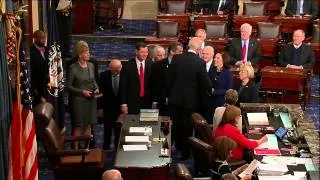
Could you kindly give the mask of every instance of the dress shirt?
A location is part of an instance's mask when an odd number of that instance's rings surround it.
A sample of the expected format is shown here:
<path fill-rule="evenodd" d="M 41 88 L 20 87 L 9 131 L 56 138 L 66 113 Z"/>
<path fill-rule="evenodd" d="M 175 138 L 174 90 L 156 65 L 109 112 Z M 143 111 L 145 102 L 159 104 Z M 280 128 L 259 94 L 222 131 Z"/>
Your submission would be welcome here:
<path fill-rule="evenodd" d="M 187 51 L 195 54 L 197 54 L 197 52 L 191 49 L 190 49 Z"/>
<path fill-rule="evenodd" d="M 206 63 L 206 69 L 208 73 L 209 71 L 213 60 L 210 60 L 210 61 Z"/>
<path fill-rule="evenodd" d="M 297 48 L 301 47 L 302 43 L 298 45 L 293 44 L 293 46 L 296 48 L 294 49 L 299 49 Z"/>
<path fill-rule="evenodd" d="M 118 74 L 114 74 L 116 75 L 112 75 L 112 83 L 114 94 L 117 95 L 119 86 L 120 75 Z"/>
<path fill-rule="evenodd" d="M 299 11 L 299 15 L 302 14 L 304 14 L 303 10 L 303 6 L 304 0 L 297 0 L 297 4 L 297 8 L 299 8 L 298 13 Z M 298 4 L 299 2 L 300 4 L 299 6 Z"/>
<path fill-rule="evenodd" d="M 225 5 L 226 0 L 220 0 L 218 8 L 218 11 L 220 11 L 221 6 Z"/>
<path fill-rule="evenodd" d="M 145 60 L 143 61 L 139 61 L 136 57 L 136 61 L 137 69 L 140 76 L 140 66 L 142 62 L 143 69 L 145 72 Z"/>
<path fill-rule="evenodd" d="M 42 48 L 46 48 L 44 47 L 39 47 L 38 45 L 34 44 L 37 49 L 38 49 L 41 54 L 44 60 L 45 58 L 45 56 L 44 51 L 40 50 Z"/>
<path fill-rule="evenodd" d="M 246 52 L 244 60 L 247 61 L 248 61 L 247 57 L 248 53 L 249 42 L 249 38 L 248 40 L 241 40 L 241 46 L 242 44 L 241 49 L 243 46 L 245 42 L 246 44 Z"/>

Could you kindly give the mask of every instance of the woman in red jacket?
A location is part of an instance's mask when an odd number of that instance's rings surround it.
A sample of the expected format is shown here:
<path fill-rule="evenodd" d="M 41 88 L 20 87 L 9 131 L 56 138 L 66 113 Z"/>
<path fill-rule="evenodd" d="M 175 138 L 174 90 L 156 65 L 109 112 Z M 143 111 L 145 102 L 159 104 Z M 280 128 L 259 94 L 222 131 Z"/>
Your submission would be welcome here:
<path fill-rule="evenodd" d="M 237 143 L 237 147 L 232 150 L 231 153 L 231 158 L 234 159 L 238 160 L 243 159 L 249 161 L 248 159 L 243 157 L 243 150 L 246 149 L 252 150 L 262 143 L 268 141 L 267 136 L 263 136 L 261 139 L 257 140 L 251 140 L 244 136 L 237 127 L 237 123 L 242 121 L 241 120 L 241 111 L 238 107 L 230 105 L 231 106 L 227 106 L 223 116 L 222 120 L 216 130 L 214 138 L 221 136 L 226 136 L 232 139 Z"/>

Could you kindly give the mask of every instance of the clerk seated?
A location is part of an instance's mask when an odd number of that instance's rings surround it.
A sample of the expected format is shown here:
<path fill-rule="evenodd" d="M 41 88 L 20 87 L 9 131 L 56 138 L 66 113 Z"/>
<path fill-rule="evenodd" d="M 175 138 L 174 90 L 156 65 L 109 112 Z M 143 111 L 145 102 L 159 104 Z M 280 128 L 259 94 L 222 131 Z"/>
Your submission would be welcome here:
<path fill-rule="evenodd" d="M 284 46 L 281 50 L 278 62 L 279 65 L 284 67 L 296 69 L 301 69 L 312 68 L 315 62 L 314 54 L 312 50 L 311 46 L 304 44 L 303 42 L 305 38 L 305 32 L 301 29 L 299 29 L 294 31 L 293 36 L 293 43 L 290 43 Z"/>
<path fill-rule="evenodd" d="M 237 122 L 238 124 L 241 120 L 241 112 L 240 108 L 237 107 L 232 105 L 230 105 L 226 107 L 222 120 L 217 128 L 215 132 L 215 136 L 212 138 L 217 138 L 221 136 L 226 136 L 230 138 L 236 142 L 237 146 L 231 152 L 231 158 L 237 160 L 245 160 L 248 162 L 252 161 L 252 158 L 248 152 L 248 150 L 252 150 L 258 146 L 259 145 L 267 141 L 267 136 L 263 136 L 261 139 L 257 140 L 253 140 L 249 139 L 243 135 L 237 127 Z"/>

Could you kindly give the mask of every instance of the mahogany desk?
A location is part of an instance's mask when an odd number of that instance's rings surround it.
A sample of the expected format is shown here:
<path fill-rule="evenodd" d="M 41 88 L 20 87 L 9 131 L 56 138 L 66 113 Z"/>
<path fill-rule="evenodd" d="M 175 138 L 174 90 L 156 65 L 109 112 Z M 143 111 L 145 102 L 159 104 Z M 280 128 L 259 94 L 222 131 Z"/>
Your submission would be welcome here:
<path fill-rule="evenodd" d="M 148 36 L 145 38 L 145 42 L 147 45 L 151 45 L 154 44 L 159 45 L 164 47 L 168 47 L 171 43 L 176 42 L 178 42 L 179 38 L 177 37 L 163 38 L 159 38 L 155 36 Z"/>
<path fill-rule="evenodd" d="M 162 117 L 159 117 L 159 121 L 153 122 L 141 122 L 138 115 L 123 115 L 123 114 L 118 117 L 117 123 L 122 123 L 120 135 L 116 156 L 114 167 L 120 171 L 124 179 L 133 180 L 169 180 L 169 166 L 171 162 L 171 157 L 160 157 L 160 149 L 162 146 L 162 142 L 155 142 L 151 140 L 154 138 L 165 137 L 160 130 L 161 126 Z M 122 145 L 125 144 L 125 136 L 129 135 L 129 127 L 144 127 L 148 126 L 152 127 L 152 135 L 149 137 L 152 142 L 152 147 L 145 151 L 124 151 Z M 169 147 L 171 147 L 171 141 L 170 143 L 171 135 L 170 130 L 167 136 Z"/>
<path fill-rule="evenodd" d="M 261 69 L 261 73 L 262 83 L 261 88 L 263 91 L 265 96 L 265 100 L 268 102 L 276 100 L 280 98 L 280 103 L 297 103 L 304 102 L 304 109 L 309 101 L 311 86 L 311 82 L 312 70 L 306 69 L 291 69 L 283 67 L 267 66 Z M 273 96 L 277 94 L 279 96 Z"/>
<path fill-rule="evenodd" d="M 194 28 L 195 30 L 200 29 L 205 29 L 205 21 L 225 21 L 227 22 L 229 18 L 228 15 L 221 15 L 223 16 L 215 15 L 194 15 Z"/>
<path fill-rule="evenodd" d="M 280 30 L 282 34 L 282 36 L 286 39 L 284 40 L 291 41 L 292 39 L 292 35 L 294 30 L 299 29 L 305 30 L 306 34 L 309 32 L 309 26 L 311 22 L 311 16 L 302 16 L 294 17 L 296 16 L 291 17 L 287 16 L 275 16 L 273 19 L 274 22 L 281 24 Z"/>

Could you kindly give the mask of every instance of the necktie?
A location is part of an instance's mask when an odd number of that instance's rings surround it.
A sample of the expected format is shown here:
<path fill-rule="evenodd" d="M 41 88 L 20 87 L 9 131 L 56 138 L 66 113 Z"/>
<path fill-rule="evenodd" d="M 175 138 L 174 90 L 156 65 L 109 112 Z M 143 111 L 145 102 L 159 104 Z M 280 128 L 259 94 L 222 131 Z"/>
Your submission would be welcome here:
<path fill-rule="evenodd" d="M 45 52 L 45 48 L 43 47 L 39 47 L 38 50 L 43 53 Z"/>
<path fill-rule="evenodd" d="M 113 78 L 113 82 L 112 83 L 114 94 L 117 95 L 118 91 L 118 84 L 119 80 L 118 79 L 118 75 L 114 75 Z"/>
<path fill-rule="evenodd" d="M 246 41 L 244 41 L 244 43 L 242 47 L 242 59 L 245 63 L 246 59 L 245 61 L 246 53 Z"/>
<path fill-rule="evenodd" d="M 140 63 L 139 77 L 140 83 L 140 90 L 139 95 L 140 97 L 144 97 L 145 92 L 144 91 L 144 72 L 143 65 L 144 64 Z"/>

